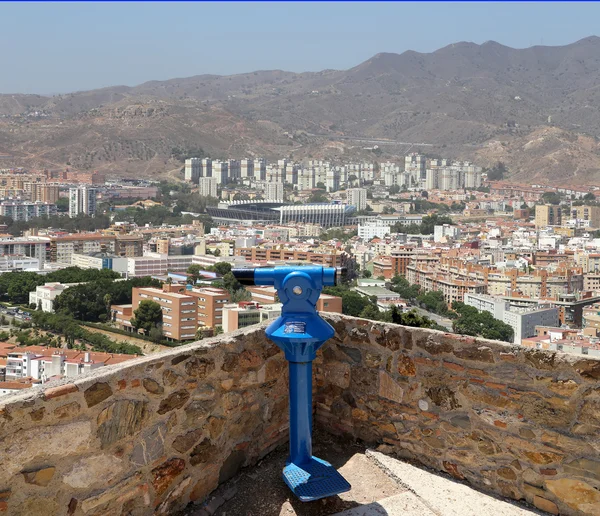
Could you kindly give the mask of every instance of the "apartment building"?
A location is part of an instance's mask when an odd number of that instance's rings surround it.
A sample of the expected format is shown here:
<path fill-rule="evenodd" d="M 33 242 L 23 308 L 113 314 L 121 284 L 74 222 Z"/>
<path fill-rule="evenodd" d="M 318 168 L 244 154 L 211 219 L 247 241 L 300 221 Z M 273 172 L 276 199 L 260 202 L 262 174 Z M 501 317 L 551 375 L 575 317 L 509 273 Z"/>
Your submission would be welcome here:
<path fill-rule="evenodd" d="M 129 276 L 139 277 L 141 276 L 164 275 L 168 272 L 185 272 L 189 266 L 193 263 L 194 255 L 172 255 L 156 253 L 148 253 L 142 256 L 128 258 L 127 267 L 127 272 Z"/>
<path fill-rule="evenodd" d="M 276 201 L 282 202 L 284 199 L 284 184 L 280 182 L 274 182 L 272 183 L 267 183 L 265 186 L 265 200 L 269 201 L 278 202 Z"/>
<path fill-rule="evenodd" d="M 196 184 L 201 175 L 202 164 L 200 158 L 190 158 L 185 160 L 185 164 L 184 175 L 185 181 L 190 182 Z"/>
<path fill-rule="evenodd" d="M 107 253 L 115 253 L 115 237 L 98 233 L 82 233 L 80 234 L 69 234 L 54 236 L 50 238 L 50 261 L 71 264 L 71 255 L 75 253 L 82 254 Z"/>
<path fill-rule="evenodd" d="M 170 285 L 165 283 L 162 289 L 150 287 L 137 287 L 132 289 L 132 305 L 111 305 L 112 321 L 122 329 L 129 331 L 134 331 L 131 322 L 141 301 L 146 300 L 154 301 L 160 305 L 163 313 L 162 329 L 165 337 L 170 340 L 179 341 L 195 339 L 197 327 L 197 301 L 195 297 L 189 294 L 189 290 L 185 286 L 179 285 Z"/>
<path fill-rule="evenodd" d="M 263 247 L 252 247 L 250 248 L 236 248 L 234 251 L 234 256 L 239 256 L 244 257 L 247 261 L 256 262 L 285 261 L 297 261 L 334 267 L 341 266 L 341 259 L 342 253 L 337 251 L 325 252 L 316 252 L 304 250 L 284 249 L 279 249 Z"/>
<path fill-rule="evenodd" d="M 223 326 L 223 309 L 224 305 L 230 302 L 230 295 L 227 290 L 210 287 L 205 288 L 195 288 L 188 292 L 197 302 L 197 321 L 198 327 L 203 327 L 214 328 L 218 326 Z"/>
<path fill-rule="evenodd" d="M 584 221 L 588 222 L 589 227 L 595 229 L 600 229 L 600 206 L 573 206 L 572 208 L 571 217 L 579 221 Z"/>
<path fill-rule="evenodd" d="M 560 206 L 552 205 L 537 205 L 535 208 L 535 224 L 536 228 L 543 228 L 549 226 L 560 226 L 562 221 L 561 212 Z"/>
<path fill-rule="evenodd" d="M 0 203 L 0 215 L 6 217 L 10 218 L 14 221 L 28 221 L 34 218 L 45 216 L 49 217 L 50 216 L 56 215 L 57 211 L 56 205 L 54 204 L 43 202 L 13 201 L 4 201 Z"/>
<path fill-rule="evenodd" d="M 23 188 L 32 202 L 39 202 L 55 204 L 59 198 L 59 184 L 52 184 L 29 182 L 23 183 Z"/>
<path fill-rule="evenodd" d="M 241 302 L 238 304 L 225 304 L 223 307 L 223 316 L 222 327 L 224 332 L 226 333 L 264 322 L 273 320 L 281 315 L 282 304 L 275 304 L 262 306 L 255 302 L 250 301 L 248 302 Z"/>
<path fill-rule="evenodd" d="M 355 208 L 359 211 L 365 210 L 367 206 L 367 189 L 361 188 L 353 188 L 348 190 L 348 204 L 357 207 Z"/>
<path fill-rule="evenodd" d="M 96 213 L 96 203 L 97 189 L 84 186 L 82 187 L 69 189 L 69 217 L 75 217 L 81 214 L 92 216 Z"/>
<path fill-rule="evenodd" d="M 88 372 L 99 367 L 121 363 L 125 361 L 137 358 L 137 355 L 131 355 L 95 352 L 85 352 L 76 350 L 49 348 L 41 346 L 26 346 L 28 347 L 15 348 L 7 353 L 6 381 L 15 381 L 26 378 L 44 382 L 52 378 L 64 377 L 71 378 Z"/>
<path fill-rule="evenodd" d="M 199 188 L 199 194 L 200 196 L 217 198 L 218 194 L 217 187 L 217 179 L 213 177 L 200 177 L 198 182 Z"/>
<path fill-rule="evenodd" d="M 31 237 L 14 237 L 0 238 L 0 256 L 31 258 L 39 260 L 39 266 L 43 267 L 46 262 L 51 258 L 51 239 L 46 237 L 39 237 L 33 236 Z"/>

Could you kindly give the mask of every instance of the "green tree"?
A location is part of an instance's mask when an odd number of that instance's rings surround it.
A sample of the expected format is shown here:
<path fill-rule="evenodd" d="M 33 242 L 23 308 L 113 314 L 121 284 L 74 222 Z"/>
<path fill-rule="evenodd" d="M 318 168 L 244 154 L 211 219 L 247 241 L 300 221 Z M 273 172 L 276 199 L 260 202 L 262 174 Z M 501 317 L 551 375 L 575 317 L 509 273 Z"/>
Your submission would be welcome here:
<path fill-rule="evenodd" d="M 499 340 L 507 342 L 512 342 L 514 334 L 513 328 L 504 322 L 494 318 L 490 312 L 486 311 L 479 311 L 475 308 L 467 305 L 461 302 L 453 302 L 452 309 L 458 314 L 458 318 L 453 321 L 453 331 L 460 334 L 483 337 L 488 339 Z"/>
<path fill-rule="evenodd" d="M 307 203 L 325 203 L 329 202 L 329 200 L 326 193 L 322 190 L 318 190 L 314 192 L 313 192 L 309 198 Z"/>
<path fill-rule="evenodd" d="M 372 304 L 369 304 L 360 312 L 359 317 L 372 320 L 380 320 L 382 314 L 376 305 Z"/>
<path fill-rule="evenodd" d="M 596 201 L 596 197 L 594 193 L 590 192 L 589 192 L 585 194 L 582 199 L 584 201 Z"/>
<path fill-rule="evenodd" d="M 157 344 L 163 341 L 163 334 L 162 327 L 159 325 L 154 325 L 150 330 L 148 334 L 148 335 L 152 342 L 157 343 Z"/>
<path fill-rule="evenodd" d="M 227 273 L 231 272 L 232 267 L 230 263 L 226 262 L 220 262 L 212 266 L 212 270 L 218 274 L 222 276 L 226 275 Z"/>
<path fill-rule="evenodd" d="M 393 185 L 391 185 L 389 189 L 389 193 L 392 195 L 398 194 L 399 193 L 401 189 L 399 185 L 395 184 Z"/>
<path fill-rule="evenodd" d="M 142 300 L 139 304 L 138 308 L 134 311 L 134 318 L 130 319 L 132 325 L 136 330 L 143 329 L 147 335 L 152 329 L 162 322 L 162 309 L 160 305 L 154 301 L 150 300 Z"/>
<path fill-rule="evenodd" d="M 200 277 L 200 275 L 201 267 L 196 264 L 192 264 L 187 268 L 186 272 L 189 276 L 189 282 L 194 285 L 196 284 Z"/>
<path fill-rule="evenodd" d="M 507 172 L 507 168 L 503 162 L 499 161 L 492 168 L 487 171 L 487 176 L 490 181 L 497 181 L 502 180 Z"/>
<path fill-rule="evenodd" d="M 541 198 L 544 203 L 549 204 L 555 205 L 559 205 L 561 201 L 561 198 L 559 194 L 555 192 L 545 192 L 543 193 Z"/>

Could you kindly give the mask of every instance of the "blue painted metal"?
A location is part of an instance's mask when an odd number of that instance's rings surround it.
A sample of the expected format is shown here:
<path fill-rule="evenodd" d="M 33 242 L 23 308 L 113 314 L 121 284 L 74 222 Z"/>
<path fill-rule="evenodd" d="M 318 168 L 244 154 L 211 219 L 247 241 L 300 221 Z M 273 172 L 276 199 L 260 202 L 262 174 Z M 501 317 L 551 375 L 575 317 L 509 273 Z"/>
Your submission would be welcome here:
<path fill-rule="evenodd" d="M 316 356 L 316 352 L 334 333 L 333 328 L 317 314 L 316 305 L 323 287 L 335 285 L 337 274 L 336 268 L 317 266 L 280 267 L 232 270 L 234 274 L 242 283 L 259 285 L 274 286 L 282 303 L 282 314 L 266 330 L 266 335 L 284 351 L 289 364 L 290 432 L 290 454 L 283 472 L 284 481 L 301 501 L 310 501 L 342 493 L 351 489 L 350 484 L 328 462 L 312 456 L 312 362 Z"/>

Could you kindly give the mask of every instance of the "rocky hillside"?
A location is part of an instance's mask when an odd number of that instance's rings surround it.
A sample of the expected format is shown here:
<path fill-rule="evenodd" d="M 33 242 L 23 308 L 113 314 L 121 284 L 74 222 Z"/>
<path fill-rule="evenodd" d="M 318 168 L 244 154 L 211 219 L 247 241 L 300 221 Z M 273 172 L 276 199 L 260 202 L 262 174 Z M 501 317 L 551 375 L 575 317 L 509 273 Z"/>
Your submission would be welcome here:
<path fill-rule="evenodd" d="M 211 157 L 264 155 L 268 157 L 373 158 L 367 148 L 376 143 L 381 147 L 383 159 L 396 157 L 410 150 L 473 159 L 484 165 L 503 159 L 508 165 L 511 173 L 517 179 L 556 182 L 600 182 L 600 38 L 590 37 L 567 46 L 514 49 L 490 41 L 483 44 L 457 43 L 428 54 L 409 51 L 402 54 L 379 54 L 350 70 L 295 74 L 281 71 L 262 71 L 232 76 L 202 75 L 188 78 L 149 82 L 135 87 L 120 86 L 51 97 L 32 95 L 0 95 L 0 155 L 13 155 L 11 163 L 32 166 L 94 168 L 125 176 L 140 174 L 158 176 L 181 167 L 180 156 L 201 149 Z"/>

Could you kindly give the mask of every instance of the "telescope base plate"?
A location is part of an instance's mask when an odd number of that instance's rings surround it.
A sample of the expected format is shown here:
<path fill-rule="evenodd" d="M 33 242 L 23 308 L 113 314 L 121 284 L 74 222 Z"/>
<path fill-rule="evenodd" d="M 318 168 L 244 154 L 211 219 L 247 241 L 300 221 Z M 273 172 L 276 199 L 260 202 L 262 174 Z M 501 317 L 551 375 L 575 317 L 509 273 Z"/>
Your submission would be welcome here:
<path fill-rule="evenodd" d="M 346 492 L 350 490 L 351 486 L 337 470 L 332 465 L 325 461 L 313 456 L 308 463 L 300 465 L 289 463 L 283 470 L 283 476 L 284 480 L 288 486 L 301 501 L 306 502 L 312 501 Z"/>

